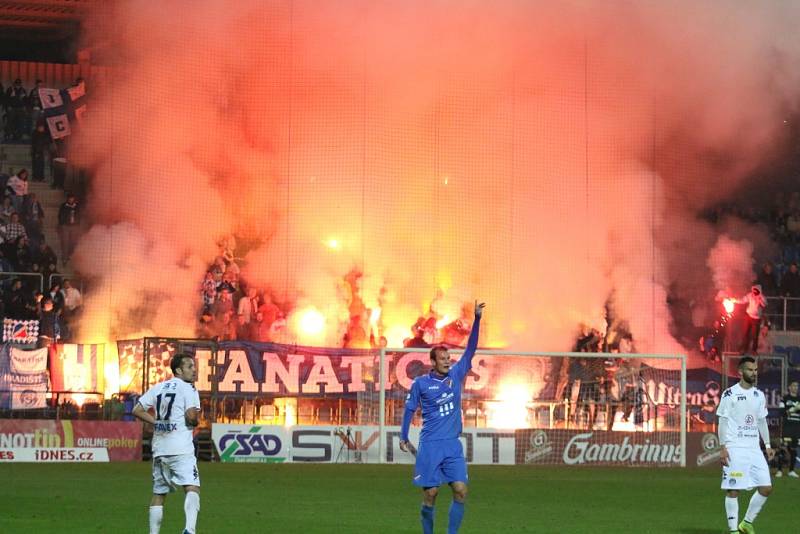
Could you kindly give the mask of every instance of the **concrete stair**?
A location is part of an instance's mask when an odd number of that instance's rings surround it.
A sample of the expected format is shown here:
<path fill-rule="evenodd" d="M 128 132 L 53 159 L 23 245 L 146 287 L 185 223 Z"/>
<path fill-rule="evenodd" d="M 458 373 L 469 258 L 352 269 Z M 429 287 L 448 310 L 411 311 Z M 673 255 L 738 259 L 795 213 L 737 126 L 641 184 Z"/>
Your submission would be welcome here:
<path fill-rule="evenodd" d="M 43 231 L 46 241 L 56 253 L 59 259 L 59 271 L 70 276 L 75 275 L 69 262 L 66 266 L 61 265 L 62 260 L 57 229 L 59 207 L 66 200 L 63 190 L 51 189 L 50 184 L 52 177 L 49 164 L 45 170 L 46 181 L 37 183 L 29 178 L 29 193 L 35 193 L 42 206 L 45 213 Z M 0 149 L 0 171 L 11 174 L 15 173 L 22 168 L 28 169 L 30 175 L 32 167 L 30 153 L 30 146 L 26 144 L 1 144 Z"/>

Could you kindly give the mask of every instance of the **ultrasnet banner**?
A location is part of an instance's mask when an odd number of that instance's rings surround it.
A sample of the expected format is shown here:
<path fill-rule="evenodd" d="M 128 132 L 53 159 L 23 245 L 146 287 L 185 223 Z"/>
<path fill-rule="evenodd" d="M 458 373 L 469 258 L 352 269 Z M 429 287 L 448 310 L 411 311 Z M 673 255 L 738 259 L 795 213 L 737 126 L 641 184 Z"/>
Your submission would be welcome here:
<path fill-rule="evenodd" d="M 122 422 L 70 420 L 32 420 L 10 419 L 0 421 L 0 452 L 13 450 L 15 457 L 33 458 L 33 461 L 102 461 L 103 454 L 94 453 L 90 458 L 79 453 L 102 448 L 109 461 L 140 461 L 142 450 L 142 425 L 137 422 Z M 69 449 L 79 452 L 57 452 Z"/>
<path fill-rule="evenodd" d="M 296 426 L 213 424 L 212 429 L 212 438 L 222 462 L 284 463 L 289 462 L 346 463 L 380 463 L 379 448 L 379 428 L 372 426 L 336 427 L 332 426 Z M 515 437 L 513 431 L 501 431 L 490 429 L 466 429 L 461 438 L 466 460 L 471 464 L 514 464 Z M 384 461 L 388 463 L 413 464 L 414 456 L 399 449 L 400 426 L 384 428 L 386 446 Z M 410 434 L 412 441 L 417 442 L 419 429 L 412 428 Z"/>

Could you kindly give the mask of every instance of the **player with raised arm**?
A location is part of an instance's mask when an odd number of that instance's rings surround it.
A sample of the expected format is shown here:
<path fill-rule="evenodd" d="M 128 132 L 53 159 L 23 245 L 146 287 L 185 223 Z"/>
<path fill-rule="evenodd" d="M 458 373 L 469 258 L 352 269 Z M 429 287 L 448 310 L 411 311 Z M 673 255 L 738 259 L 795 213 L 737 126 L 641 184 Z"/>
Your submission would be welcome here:
<path fill-rule="evenodd" d="M 768 414 L 765 395 L 754 386 L 757 378 L 757 365 L 753 357 L 744 357 L 739 360 L 738 371 L 741 381 L 724 391 L 717 410 L 719 421 L 719 438 L 721 446 L 721 459 L 723 470 L 721 489 L 726 490 L 725 506 L 729 532 L 734 533 L 755 534 L 753 523 L 772 491 L 769 468 L 759 445 L 759 437 L 763 440 L 769 459 L 773 458 L 775 451 L 771 448 L 766 418 Z M 743 520 L 738 524 L 738 496 L 740 490 L 748 490 L 757 487 L 750 501 Z"/>
<path fill-rule="evenodd" d="M 179 353 L 172 357 L 170 364 L 174 377 L 151 388 L 141 397 L 133 411 L 134 416 L 154 426 L 152 442 L 153 465 L 152 469 L 153 491 L 149 511 L 150 534 L 158 534 L 163 516 L 163 504 L 167 493 L 174 491 L 176 486 L 181 485 L 185 491 L 184 510 L 186 520 L 184 534 L 194 534 L 200 505 L 199 490 L 200 483 L 197 467 L 192 432 L 199 422 L 200 404 L 198 392 L 192 384 L 195 378 L 195 364 L 191 355 Z M 154 408 L 154 416 L 147 411 Z"/>
<path fill-rule="evenodd" d="M 451 366 L 450 354 L 445 346 L 434 346 L 429 353 L 433 368 L 430 372 L 415 379 L 407 396 L 399 446 L 404 451 L 416 453 L 416 460 L 413 483 L 423 489 L 423 503 L 421 509 L 422 533 L 433 534 L 434 507 L 440 484 L 447 483 L 451 486 L 453 497 L 449 512 L 448 534 L 457 533 L 463 518 L 468 478 L 462 444 L 459 439 L 462 429 L 461 396 L 465 379 L 472 366 L 472 361 L 478 342 L 480 322 L 485 304 L 476 301 L 472 328 L 466 348 L 458 362 Z M 409 441 L 409 427 L 418 407 L 422 407 L 422 423 L 418 453 Z"/>

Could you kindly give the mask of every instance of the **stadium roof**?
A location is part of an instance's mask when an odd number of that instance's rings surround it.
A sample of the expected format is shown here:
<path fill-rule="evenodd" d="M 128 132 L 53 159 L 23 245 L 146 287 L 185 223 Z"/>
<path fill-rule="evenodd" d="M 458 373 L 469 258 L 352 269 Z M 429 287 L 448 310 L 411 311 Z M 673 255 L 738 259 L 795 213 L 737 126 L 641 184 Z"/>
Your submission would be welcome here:
<path fill-rule="evenodd" d="M 103 0 L 20 0 L 10 1 L 0 0 L 0 33 L 3 39 L 31 42 L 46 42 L 62 40 L 76 36 L 82 21 L 88 10 Z"/>

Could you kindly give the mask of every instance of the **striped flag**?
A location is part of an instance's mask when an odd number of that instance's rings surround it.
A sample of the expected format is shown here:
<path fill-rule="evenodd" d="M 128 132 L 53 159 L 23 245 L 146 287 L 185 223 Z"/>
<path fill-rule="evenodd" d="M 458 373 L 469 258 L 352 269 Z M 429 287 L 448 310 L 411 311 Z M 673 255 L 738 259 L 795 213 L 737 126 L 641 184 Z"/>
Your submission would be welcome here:
<path fill-rule="evenodd" d="M 59 344 L 50 347 L 52 390 L 59 391 L 83 392 L 96 391 L 103 391 L 104 363 L 104 344 Z"/>

